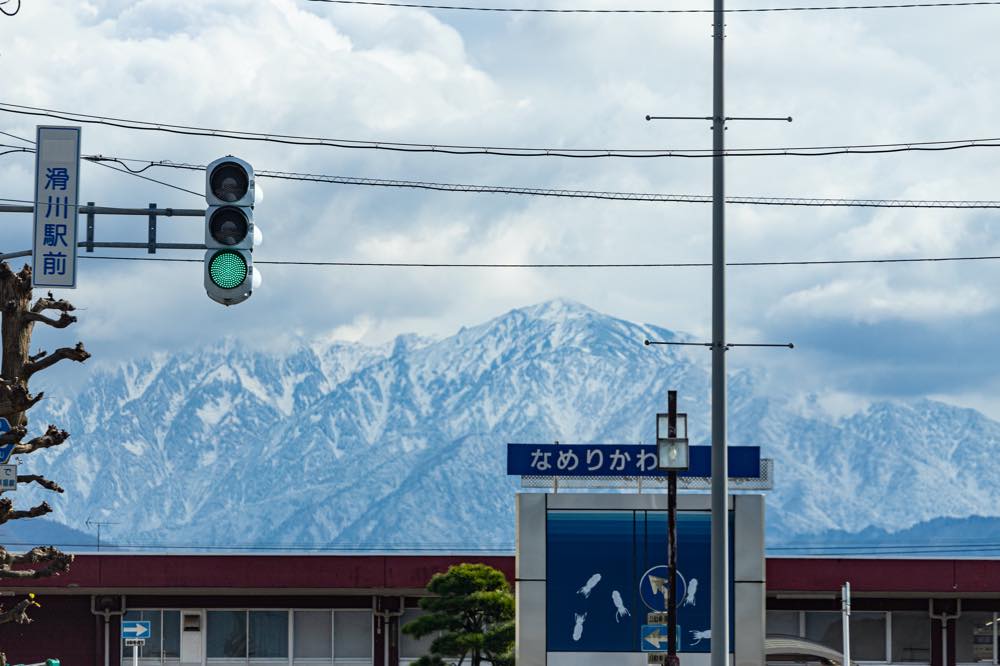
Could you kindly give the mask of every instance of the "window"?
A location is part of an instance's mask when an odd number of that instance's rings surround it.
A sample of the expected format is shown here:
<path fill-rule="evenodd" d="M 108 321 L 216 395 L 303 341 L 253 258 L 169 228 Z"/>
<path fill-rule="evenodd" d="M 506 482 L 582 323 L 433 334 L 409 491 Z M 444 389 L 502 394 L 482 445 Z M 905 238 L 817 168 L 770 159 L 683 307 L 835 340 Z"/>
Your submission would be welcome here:
<path fill-rule="evenodd" d="M 430 646 L 437 634 L 428 635 L 419 640 L 414 637 L 401 631 L 400 634 L 400 657 L 406 659 L 414 659 L 428 655 L 430 652 Z M 400 629 L 420 616 L 425 614 L 425 611 L 417 609 L 404 610 L 404 612 L 400 619 Z"/>
<path fill-rule="evenodd" d="M 985 662 L 993 662 L 993 636 L 994 614 L 986 612 L 963 612 L 955 622 L 956 626 L 955 636 L 956 644 L 956 661 L 960 663 Z"/>
<path fill-rule="evenodd" d="M 162 648 L 164 658 L 180 659 L 180 611 L 174 611 L 166 610 L 162 612 L 163 641 Z"/>
<path fill-rule="evenodd" d="M 814 612 L 810 611 L 805 613 L 805 626 L 806 632 L 804 637 L 840 652 L 843 646 L 842 629 L 842 615 L 838 612 Z"/>
<path fill-rule="evenodd" d="M 151 659 L 160 660 L 162 656 L 171 657 L 177 657 L 179 642 L 179 628 L 176 623 L 177 611 L 143 610 L 133 610 L 125 613 L 122 620 L 129 621 L 146 621 L 150 623 L 150 636 L 146 640 L 144 646 L 139 648 L 139 655 L 141 659 Z M 132 649 L 123 647 L 121 652 L 123 661 L 131 664 L 132 656 Z M 164 616 L 174 620 L 173 624 L 163 625 Z"/>
<path fill-rule="evenodd" d="M 784 636 L 799 637 L 799 611 L 767 611 L 766 616 L 766 632 L 767 636 Z"/>
<path fill-rule="evenodd" d="M 247 658 L 247 611 L 230 611 L 207 611 L 207 658 Z"/>
<path fill-rule="evenodd" d="M 886 615 L 881 612 L 865 612 L 853 611 L 850 616 L 851 638 L 851 659 L 859 661 L 885 661 Z M 805 612 L 806 624 L 805 638 L 814 641 L 839 652 L 843 651 L 843 621 L 841 612 Z"/>
<path fill-rule="evenodd" d="M 334 616 L 334 655 L 336 659 L 355 658 L 370 658 L 372 653 L 372 611 L 335 611 Z"/>
<path fill-rule="evenodd" d="M 328 611 L 294 611 L 294 622 L 293 653 L 295 658 L 323 658 L 330 659 L 332 655 L 332 613 Z"/>
<path fill-rule="evenodd" d="M 288 611 L 249 611 L 249 657 L 264 659 L 274 658 L 287 659 L 288 655 Z"/>
<path fill-rule="evenodd" d="M 881 612 L 852 612 L 850 618 L 850 633 L 851 655 L 852 660 L 863 661 L 886 661 L 886 614 Z"/>
<path fill-rule="evenodd" d="M 931 624 L 927 612 L 892 612 L 892 662 L 930 662 L 930 640 Z"/>

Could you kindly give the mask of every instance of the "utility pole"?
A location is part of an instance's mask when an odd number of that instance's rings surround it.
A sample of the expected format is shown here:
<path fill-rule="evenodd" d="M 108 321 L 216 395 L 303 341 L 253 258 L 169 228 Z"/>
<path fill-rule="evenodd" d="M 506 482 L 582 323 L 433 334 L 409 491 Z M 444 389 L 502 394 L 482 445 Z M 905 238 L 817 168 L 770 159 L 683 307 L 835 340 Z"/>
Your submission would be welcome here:
<path fill-rule="evenodd" d="M 847 666 L 851 666 L 850 635 L 850 623 L 851 605 L 850 582 L 846 582 L 842 587 L 842 649 L 843 663 Z"/>
<path fill-rule="evenodd" d="M 713 216 L 712 320 L 711 427 L 711 616 L 711 666 L 729 666 L 729 544 L 727 424 L 725 301 L 725 172 L 724 41 L 725 37 L 724 0 L 714 0 L 713 53 Z"/>
<path fill-rule="evenodd" d="M 711 117 L 685 116 L 646 116 L 646 120 L 711 120 L 713 135 L 713 203 L 712 226 L 713 251 L 712 272 L 712 335 L 710 343 L 698 343 L 646 340 L 644 344 L 690 345 L 710 347 L 712 352 L 711 393 L 711 646 L 711 666 L 728 666 L 730 648 L 729 599 L 729 544 L 727 407 L 725 352 L 732 347 L 782 347 L 793 348 L 793 344 L 735 344 L 726 342 L 725 319 L 725 138 L 726 122 L 732 120 L 777 120 L 791 122 L 792 117 L 726 117 L 724 100 L 724 65 L 725 13 L 724 0 L 714 0 L 713 23 L 713 111 Z"/>

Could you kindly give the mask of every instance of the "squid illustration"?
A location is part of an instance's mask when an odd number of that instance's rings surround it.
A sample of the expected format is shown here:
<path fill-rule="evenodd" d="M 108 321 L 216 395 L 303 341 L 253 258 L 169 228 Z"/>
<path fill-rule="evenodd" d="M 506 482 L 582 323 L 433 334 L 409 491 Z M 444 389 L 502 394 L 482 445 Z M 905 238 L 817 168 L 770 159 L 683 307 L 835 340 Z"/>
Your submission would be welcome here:
<path fill-rule="evenodd" d="M 618 590 L 613 590 L 611 596 L 616 609 L 616 623 L 620 622 L 620 618 L 624 616 L 630 616 L 630 613 L 624 605 L 620 594 Z"/>
<path fill-rule="evenodd" d="M 711 629 L 707 629 L 700 631 L 692 630 L 691 632 L 692 646 L 697 645 L 703 640 L 711 640 Z"/>
<path fill-rule="evenodd" d="M 582 594 L 586 598 L 588 598 L 593 590 L 600 581 L 602 577 L 600 573 L 596 573 L 587 580 L 586 584 L 577 591 L 578 594 Z"/>
<path fill-rule="evenodd" d="M 579 614 L 574 613 L 575 617 L 575 624 L 573 632 L 573 642 L 579 641 L 582 636 L 583 630 L 583 625 L 587 615 L 587 613 Z"/>
<path fill-rule="evenodd" d="M 692 578 L 688 584 L 686 596 L 682 605 L 685 606 L 696 606 L 695 597 L 698 586 L 698 579 Z"/>

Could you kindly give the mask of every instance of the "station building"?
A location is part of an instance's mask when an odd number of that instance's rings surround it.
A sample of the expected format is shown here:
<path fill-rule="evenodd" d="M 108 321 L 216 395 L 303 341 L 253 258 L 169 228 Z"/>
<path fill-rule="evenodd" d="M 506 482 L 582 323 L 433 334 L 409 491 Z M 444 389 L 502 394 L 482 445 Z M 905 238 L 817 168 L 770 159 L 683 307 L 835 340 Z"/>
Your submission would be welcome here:
<path fill-rule="evenodd" d="M 121 618 L 150 620 L 155 631 L 141 652 L 140 666 L 395 666 L 409 663 L 426 652 L 426 643 L 401 635 L 399 627 L 418 615 L 417 603 L 430 576 L 460 562 L 482 562 L 500 569 L 515 582 L 515 556 L 455 553 L 447 555 L 181 555 L 79 554 L 69 574 L 49 579 L 5 582 L 4 594 L 34 591 L 43 607 L 34 609 L 32 624 L 3 626 L 0 638 L 11 664 L 36 662 L 54 656 L 68 666 L 130 666 L 132 648 L 124 648 L 120 636 Z M 766 628 L 769 663 L 821 661 L 780 652 L 790 640 L 826 647 L 839 654 L 841 643 L 840 586 L 850 580 L 853 594 L 851 629 L 853 661 L 860 664 L 950 666 L 997 663 L 1000 608 L 1000 560 L 766 558 Z M 617 665 L 615 654 L 609 654 L 608 666 Z"/>

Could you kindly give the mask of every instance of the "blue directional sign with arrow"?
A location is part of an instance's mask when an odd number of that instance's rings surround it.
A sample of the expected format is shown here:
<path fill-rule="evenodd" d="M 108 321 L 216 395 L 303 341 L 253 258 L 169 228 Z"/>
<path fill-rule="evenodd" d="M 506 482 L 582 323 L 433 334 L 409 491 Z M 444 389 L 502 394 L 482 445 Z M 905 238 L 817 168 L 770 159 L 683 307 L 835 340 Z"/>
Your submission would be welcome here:
<path fill-rule="evenodd" d="M 144 639 L 151 637 L 151 621 L 122 621 L 121 628 L 123 638 Z"/>
<path fill-rule="evenodd" d="M 13 450 L 16 445 L 14 442 L 0 446 L 0 464 L 6 464 L 11 456 Z M 6 418 L 0 417 L 0 435 L 10 431 L 11 427 L 9 422 Z"/>
<path fill-rule="evenodd" d="M 668 648 L 668 627 L 664 624 L 643 624 L 641 627 L 641 650 L 644 652 L 666 652 Z M 680 641 L 681 629 L 679 626 L 677 630 L 678 643 L 677 648 L 680 649 Z"/>

